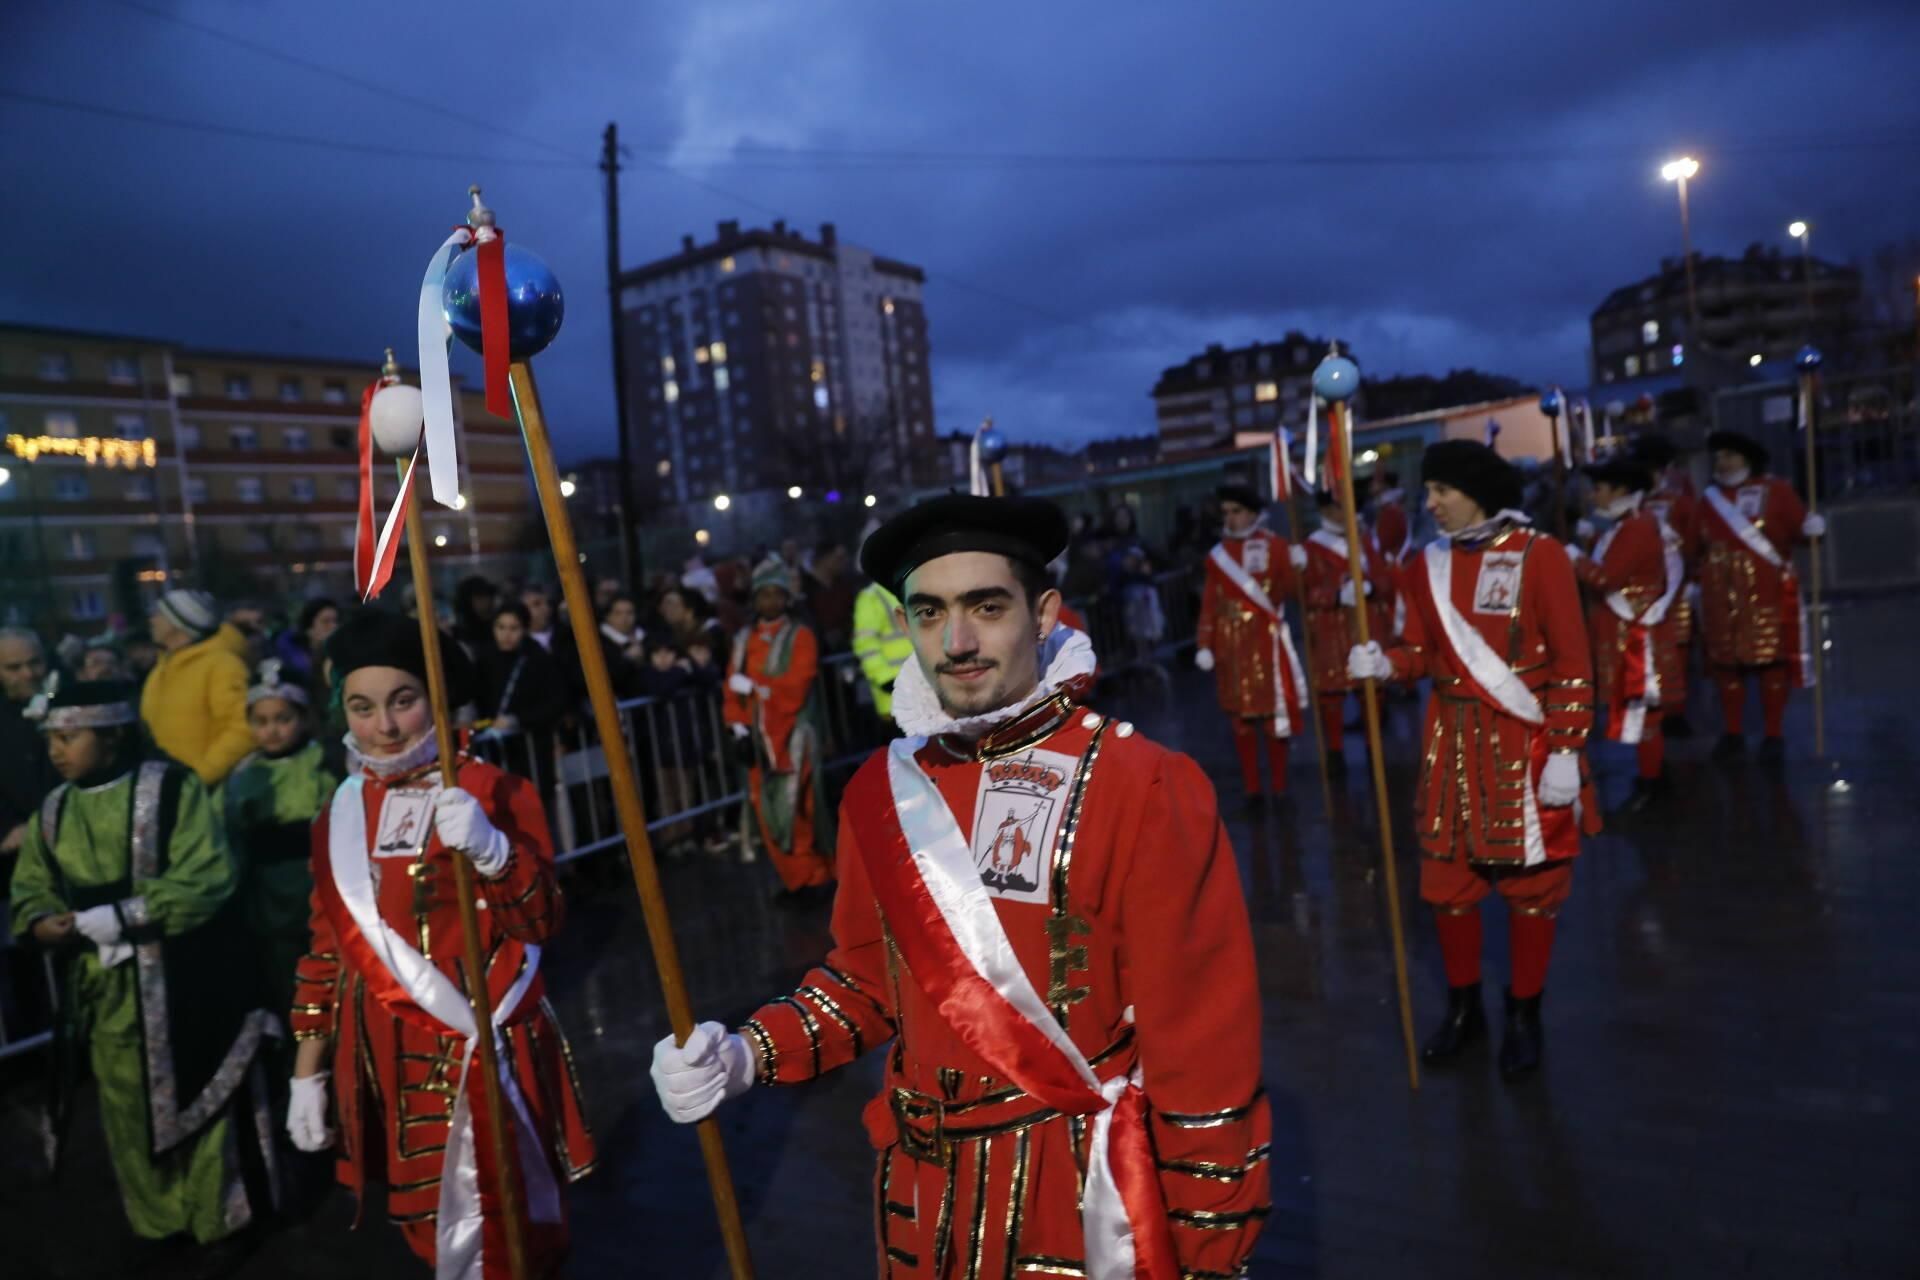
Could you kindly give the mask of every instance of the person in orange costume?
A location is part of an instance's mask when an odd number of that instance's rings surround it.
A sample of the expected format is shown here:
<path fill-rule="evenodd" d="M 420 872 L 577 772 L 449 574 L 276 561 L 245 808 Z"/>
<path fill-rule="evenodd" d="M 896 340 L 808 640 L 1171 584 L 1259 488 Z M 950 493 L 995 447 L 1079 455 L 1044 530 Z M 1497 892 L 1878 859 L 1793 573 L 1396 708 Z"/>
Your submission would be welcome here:
<path fill-rule="evenodd" d="M 844 795 L 833 949 L 792 994 L 765 1005 L 736 1032 L 703 1022 L 683 1046 L 666 1037 L 656 1046 L 652 1074 L 668 1115 L 690 1124 L 754 1085 L 806 1082 L 878 1049 L 886 1054 L 884 1087 L 863 1114 L 875 1149 L 876 1272 L 886 1280 L 1018 1275 L 1121 1275 L 1157 1280 L 1243 1274 L 1269 1206 L 1269 1109 L 1260 1084 L 1260 1004 L 1250 930 L 1234 857 L 1206 777 L 1192 761 L 1083 706 L 1094 660 L 1085 636 L 1056 627 L 1057 596 L 1042 566 L 1067 542 L 1066 518 L 1043 499 L 951 496 L 928 501 L 880 529 L 863 547 L 863 568 L 900 595 L 916 652 L 897 680 L 895 710 L 907 734 L 858 770 Z M 1009 813 L 1030 832 L 1027 865 L 991 865 L 996 836 Z"/>
<path fill-rule="evenodd" d="M 1260 795 L 1259 741 L 1267 741 L 1272 793 L 1285 794 L 1290 738 L 1301 729 L 1307 702 L 1307 681 L 1286 622 L 1286 607 L 1295 590 L 1294 564 L 1303 554 L 1262 525 L 1264 502 L 1250 485 L 1226 485 L 1219 489 L 1224 539 L 1209 552 L 1196 631 L 1196 666 L 1215 673 L 1218 702 L 1230 719 L 1242 769 L 1244 794 L 1251 799 Z"/>
<path fill-rule="evenodd" d="M 1811 683 L 1812 660 L 1806 615 L 1791 559 L 1795 545 L 1824 536 L 1825 518 L 1810 514 L 1787 481 L 1766 474 L 1768 451 L 1757 442 L 1738 433 L 1721 431 L 1708 436 L 1714 477 L 1702 500 L 1694 544 L 1702 597 L 1701 621 L 1708 663 L 1720 694 L 1724 731 L 1713 752 L 1715 759 L 1733 758 L 1743 751 L 1745 684 L 1751 674 L 1760 684 L 1764 735 L 1759 758 L 1772 765 L 1784 761 L 1784 719 L 1790 688 Z"/>
<path fill-rule="evenodd" d="M 438 1276 L 503 1280 L 509 1272 L 488 1112 L 480 1086 L 452 859 L 472 862 L 513 1150 L 520 1173 L 531 1275 L 554 1276 L 569 1244 L 562 1188 L 592 1170 L 595 1158 L 565 1040 L 545 999 L 539 958 L 560 927 L 564 906 L 554 874 L 552 840 L 536 787 L 462 753 L 453 789 L 442 788 L 418 623 L 369 609 L 335 631 L 326 648 L 347 718 L 349 775 L 312 827 L 313 906 L 311 951 L 299 962 L 290 1020 L 297 1046 L 288 1128 L 295 1146 L 310 1153 L 338 1145 L 337 1179 L 359 1196 L 372 1183 L 385 1184 L 387 1215 Z M 464 702 L 471 675 L 457 645 L 443 649 L 451 701 Z"/>
<path fill-rule="evenodd" d="M 1593 717 L 1592 661 L 1572 565 L 1561 543 L 1528 527 L 1518 470 L 1477 441 L 1449 440 L 1430 446 L 1422 459 L 1428 510 L 1444 535 L 1408 565 L 1406 633 L 1389 652 L 1376 642 L 1351 649 L 1348 672 L 1353 679 L 1432 680 L 1417 789 L 1415 827 L 1422 850 L 1421 896 L 1433 908 L 1449 987 L 1448 1014 L 1422 1050 L 1427 1062 L 1446 1062 L 1485 1032 L 1481 994 L 1482 902 L 1496 891 L 1509 905 L 1511 966 L 1500 1068 L 1510 1080 L 1538 1069 L 1543 1045 L 1540 1010 L 1558 910 L 1567 898 L 1581 835 L 1599 832 L 1596 797 L 1585 767 L 1584 750 Z"/>
<path fill-rule="evenodd" d="M 1669 613 L 1671 625 L 1665 629 L 1669 641 L 1658 648 L 1662 686 L 1663 739 L 1689 738 L 1693 731 L 1687 712 L 1690 683 L 1690 656 L 1697 629 L 1697 566 L 1694 561 L 1701 504 L 1677 447 L 1666 435 L 1644 435 L 1635 439 L 1630 448 L 1631 455 L 1650 469 L 1653 484 L 1641 508 L 1661 522 L 1663 538 L 1670 552 L 1678 553 L 1686 580 Z"/>
<path fill-rule="evenodd" d="M 833 864 L 817 850 L 815 828 L 824 794 L 818 768 L 819 732 L 813 703 L 819 656 L 814 632 L 789 614 L 792 597 L 790 570 L 778 557 L 770 557 L 757 567 L 752 580 L 755 621 L 735 636 L 723 715 L 748 763 L 750 803 L 786 900 L 834 881 Z M 823 841 L 831 846 L 830 830 Z"/>
<path fill-rule="evenodd" d="M 1316 493 L 1321 523 L 1302 543 L 1305 555 L 1303 574 L 1306 603 L 1306 624 L 1311 632 L 1311 650 L 1315 660 L 1314 683 L 1329 764 L 1336 773 L 1345 773 L 1344 728 L 1346 698 L 1359 686 L 1347 674 L 1345 657 L 1358 640 L 1353 607 L 1353 591 L 1342 507 L 1329 490 Z M 1395 574 L 1371 538 L 1362 537 L 1370 635 L 1386 641 L 1394 635 L 1392 602 Z"/>
<path fill-rule="evenodd" d="M 1636 813 L 1646 808 L 1661 791 L 1664 765 L 1663 707 L 1667 696 L 1666 669 L 1661 657 L 1673 650 L 1671 610 L 1685 580 L 1678 551 L 1667 546 L 1660 521 L 1642 507 L 1652 482 L 1648 469 L 1628 456 L 1584 467 L 1591 481 L 1596 514 L 1609 523 L 1594 539 L 1590 556 L 1573 547 L 1575 575 L 1589 596 L 1587 618 L 1592 641 L 1598 706 L 1607 708 L 1607 739 L 1632 744 L 1637 748 L 1637 778 L 1623 812 Z M 1582 532 L 1590 537 L 1591 523 L 1582 520 Z"/>

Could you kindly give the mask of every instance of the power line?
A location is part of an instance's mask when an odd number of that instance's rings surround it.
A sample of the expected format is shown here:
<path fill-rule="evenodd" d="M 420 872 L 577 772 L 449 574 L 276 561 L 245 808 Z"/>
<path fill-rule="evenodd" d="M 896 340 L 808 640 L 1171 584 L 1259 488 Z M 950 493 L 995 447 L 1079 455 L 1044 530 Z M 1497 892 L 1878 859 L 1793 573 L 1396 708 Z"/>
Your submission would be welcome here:
<path fill-rule="evenodd" d="M 503 165 L 581 171 L 593 168 L 585 160 L 573 163 L 399 147 L 315 136 L 253 129 L 51 97 L 0 87 L 0 98 L 36 106 L 211 135 L 400 159 L 431 160 L 483 165 Z"/>

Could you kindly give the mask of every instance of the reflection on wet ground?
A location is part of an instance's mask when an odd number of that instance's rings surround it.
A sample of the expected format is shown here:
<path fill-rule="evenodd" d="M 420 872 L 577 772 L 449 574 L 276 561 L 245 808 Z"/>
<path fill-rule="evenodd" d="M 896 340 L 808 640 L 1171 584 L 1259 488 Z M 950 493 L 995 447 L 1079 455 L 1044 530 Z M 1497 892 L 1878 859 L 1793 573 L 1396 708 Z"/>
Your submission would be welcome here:
<path fill-rule="evenodd" d="M 1811 761 L 1811 696 L 1795 695 L 1788 767 L 1706 761 L 1718 717 L 1696 684 L 1695 736 L 1669 752 L 1675 790 L 1665 805 L 1592 841 L 1581 860 L 1547 991 L 1548 1062 L 1540 1077 L 1513 1088 L 1499 1082 L 1489 1047 L 1409 1093 L 1398 1032 L 1365 747 L 1350 734 L 1348 776 L 1324 806 L 1309 749 L 1296 750 L 1291 799 L 1243 806 L 1229 740 L 1202 679 L 1188 672 L 1103 699 L 1157 737 L 1198 757 L 1222 786 L 1256 933 L 1265 1003 L 1266 1070 L 1274 1105 L 1274 1205 L 1252 1274 L 1260 1277 L 1920 1275 L 1920 1089 L 1920 859 L 1920 789 L 1911 786 L 1920 690 L 1903 643 L 1920 622 L 1920 602 L 1902 599 L 1846 605 L 1835 616 L 1826 765 Z M 652 1042 L 665 1031 L 650 960 L 622 865 L 605 859 L 574 876 L 571 932 L 550 954 L 555 1002 L 572 1037 L 604 1157 L 601 1171 L 573 1191 L 577 1275 L 723 1276 L 695 1140 L 661 1118 L 646 1073 Z M 803 1089 L 753 1092 L 722 1114 L 761 1276 L 807 1280 L 872 1275 L 868 1153 L 857 1116 L 878 1078 L 874 1060 Z M 701 1016 L 733 1020 L 789 984 L 826 946 L 826 913 L 772 907 L 767 867 L 694 861 L 665 869 L 676 927 Z M 123 1229 L 96 1134 L 82 1121 L 77 1158 L 57 1189 L 7 1187 L 4 1237 L 45 1262 L 18 1275 L 117 1276 Z M 421 1275 L 378 1216 L 350 1234 L 351 1206 L 336 1192 L 308 1220 L 273 1237 L 240 1274 L 263 1277 Z M 1417 702 L 1390 703 L 1388 748 L 1418 1021 L 1424 1028 L 1441 1010 L 1442 979 L 1429 921 L 1412 897 L 1416 867 L 1406 813 Z M 1596 754 L 1609 802 L 1623 799 L 1632 773 L 1628 749 L 1602 745 Z M 1489 914 L 1489 978 L 1505 972 L 1503 919 Z"/>

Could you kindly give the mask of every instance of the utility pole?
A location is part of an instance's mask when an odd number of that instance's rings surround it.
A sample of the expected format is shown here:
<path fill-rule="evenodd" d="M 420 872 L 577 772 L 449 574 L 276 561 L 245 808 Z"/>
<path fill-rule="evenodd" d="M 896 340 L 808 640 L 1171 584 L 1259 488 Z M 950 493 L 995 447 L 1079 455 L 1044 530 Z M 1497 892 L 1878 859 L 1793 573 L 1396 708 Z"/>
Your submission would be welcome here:
<path fill-rule="evenodd" d="M 638 590 L 641 585 L 637 577 L 640 567 L 635 535 L 636 511 L 627 407 L 627 386 L 623 346 L 623 312 L 620 287 L 621 274 L 617 124 L 611 121 L 604 131 L 601 170 L 605 175 L 607 274 L 610 311 L 614 393 L 616 401 L 618 492 L 621 507 L 616 524 L 623 579 L 629 590 Z M 582 619 L 572 621 L 576 627 L 583 625 Z"/>

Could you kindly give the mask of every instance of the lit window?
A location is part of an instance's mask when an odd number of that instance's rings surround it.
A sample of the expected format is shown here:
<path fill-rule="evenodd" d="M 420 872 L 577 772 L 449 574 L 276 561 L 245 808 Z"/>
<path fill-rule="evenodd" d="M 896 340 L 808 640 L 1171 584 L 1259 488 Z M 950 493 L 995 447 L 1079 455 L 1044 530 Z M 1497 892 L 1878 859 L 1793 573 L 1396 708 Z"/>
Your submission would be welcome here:
<path fill-rule="evenodd" d="M 813 401 L 817 409 L 824 411 L 829 407 L 829 394 L 826 385 L 815 385 L 813 393 Z"/>
<path fill-rule="evenodd" d="M 728 358 L 726 344 L 722 341 L 715 341 L 710 344 L 709 349 L 712 361 L 716 363 L 725 363 Z"/>
<path fill-rule="evenodd" d="M 71 359 L 68 354 L 61 352 L 42 352 L 38 362 L 39 375 L 42 380 L 64 382 L 71 378 Z"/>
<path fill-rule="evenodd" d="M 1651 346 L 1658 343 L 1660 335 L 1660 327 L 1657 320 L 1646 320 L 1641 327 L 1643 345 Z"/>
<path fill-rule="evenodd" d="M 676 362 L 673 356 L 664 354 L 661 358 L 661 366 L 663 374 L 670 379 L 676 372 Z"/>
<path fill-rule="evenodd" d="M 95 557 L 96 547 L 94 535 L 90 531 L 80 530 L 70 530 L 67 535 L 65 547 L 67 558 L 75 560 L 90 560 Z"/>
<path fill-rule="evenodd" d="M 252 392 L 251 378 L 244 374 L 229 374 L 226 379 L 226 396 L 232 400 L 247 400 L 251 398 Z"/>
<path fill-rule="evenodd" d="M 724 367 L 716 367 L 713 371 L 712 376 L 715 389 L 721 391 L 727 390 L 730 385 L 729 371 Z"/>
<path fill-rule="evenodd" d="M 183 372 L 175 371 L 170 378 L 170 390 L 172 395 L 176 397 L 189 397 L 194 394 L 195 386 L 194 375 L 190 372 Z"/>
<path fill-rule="evenodd" d="M 1277 400 L 1279 395 L 1278 385 L 1274 382 L 1263 382 L 1258 384 L 1255 389 L 1255 399 L 1260 402 L 1268 402 Z"/>
<path fill-rule="evenodd" d="M 291 452 L 306 452 L 309 448 L 309 436 L 306 428 L 294 427 L 289 427 L 282 432 L 283 450 Z"/>
<path fill-rule="evenodd" d="M 115 434 L 119 439 L 134 441 L 146 439 L 149 434 L 144 416 L 139 414 L 116 414 L 114 420 Z"/>
<path fill-rule="evenodd" d="M 229 447 L 236 451 L 255 451 L 258 447 L 258 438 L 256 428 L 245 424 L 232 426 L 229 431 Z"/>
<path fill-rule="evenodd" d="M 334 381 L 324 384 L 322 391 L 322 402 L 329 404 L 346 404 L 346 388 L 344 383 Z"/>
<path fill-rule="evenodd" d="M 825 372 L 823 361 L 816 360 L 811 362 L 810 369 L 810 380 L 816 383 L 823 381 Z"/>
<path fill-rule="evenodd" d="M 76 438 L 79 434 L 77 420 L 73 413 L 61 411 L 46 413 L 45 420 L 45 435 L 62 438 Z"/>
<path fill-rule="evenodd" d="M 1631 377 L 1638 376 L 1641 370 L 1641 361 L 1637 355 L 1629 354 L 1624 358 L 1623 369 L 1626 376 Z"/>
<path fill-rule="evenodd" d="M 256 476 L 242 476 L 236 478 L 235 487 L 236 497 L 243 502 L 256 503 L 264 501 L 264 487 L 262 479 Z"/>
<path fill-rule="evenodd" d="M 90 496 L 90 488 L 87 476 L 82 473 L 64 471 L 56 475 L 54 485 L 54 497 L 63 501 L 86 501 Z"/>
<path fill-rule="evenodd" d="M 888 298 L 883 301 L 883 310 L 885 314 L 890 316 L 894 314 L 895 310 L 895 306 L 892 298 Z"/>
<path fill-rule="evenodd" d="M 707 363 L 709 356 L 709 349 L 704 345 L 697 345 L 694 350 L 694 356 L 696 363 L 701 364 Z"/>
<path fill-rule="evenodd" d="M 1765 357 L 1760 353 L 1755 353 L 1750 356 L 1749 361 L 1750 367 L 1759 367 L 1763 362 Z"/>
<path fill-rule="evenodd" d="M 659 460 L 656 466 L 656 474 L 660 477 L 666 477 L 670 475 L 672 470 L 672 461 L 664 458 Z"/>
<path fill-rule="evenodd" d="M 135 385 L 139 378 L 139 368 L 137 358 L 130 356 L 116 356 L 110 358 L 108 366 L 108 382 L 113 385 Z"/>
<path fill-rule="evenodd" d="M 664 398 L 669 403 L 677 402 L 679 398 L 679 387 L 676 381 L 670 379 L 665 382 L 663 389 Z"/>
<path fill-rule="evenodd" d="M 733 273 L 736 269 L 736 261 L 733 256 L 729 255 L 721 259 L 720 268 L 723 273 Z"/>
<path fill-rule="evenodd" d="M 290 495 L 293 500 L 301 502 L 310 502 L 315 499 L 316 493 L 314 480 L 310 477 L 298 476 L 290 479 Z"/>
<path fill-rule="evenodd" d="M 155 485 L 151 476 L 144 474 L 135 474 L 128 477 L 125 484 L 124 494 L 127 500 L 138 502 L 152 502 L 155 498 Z"/>

